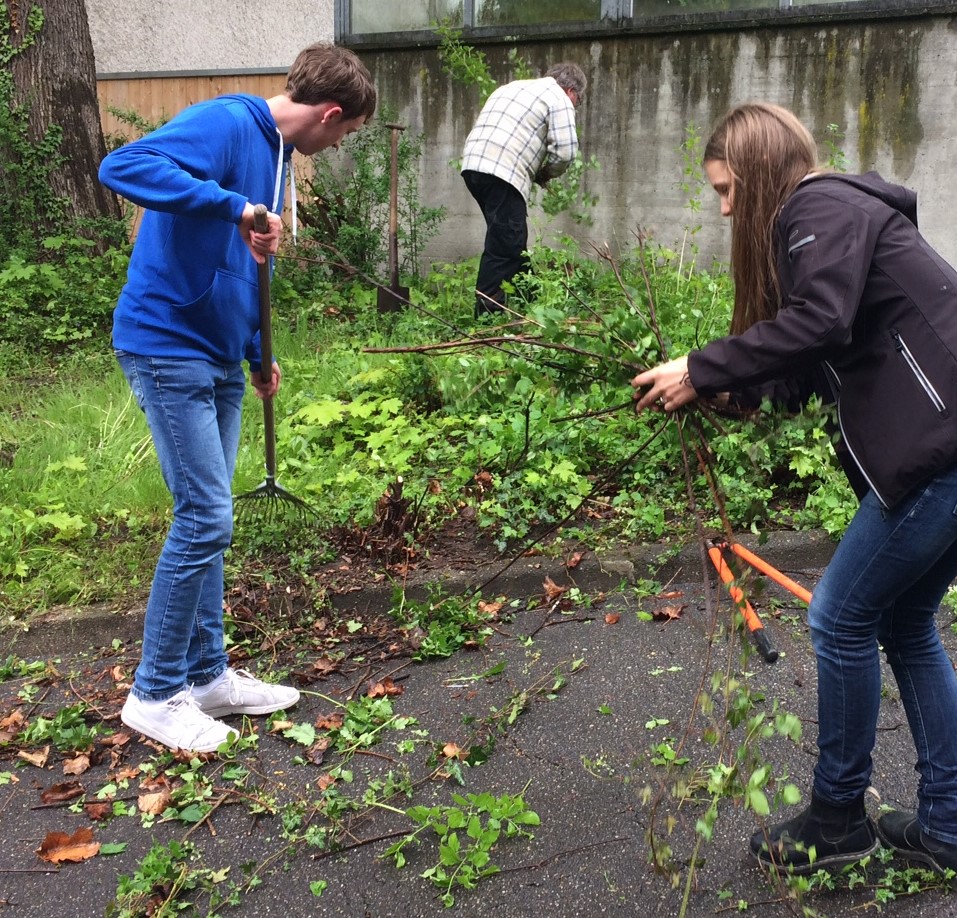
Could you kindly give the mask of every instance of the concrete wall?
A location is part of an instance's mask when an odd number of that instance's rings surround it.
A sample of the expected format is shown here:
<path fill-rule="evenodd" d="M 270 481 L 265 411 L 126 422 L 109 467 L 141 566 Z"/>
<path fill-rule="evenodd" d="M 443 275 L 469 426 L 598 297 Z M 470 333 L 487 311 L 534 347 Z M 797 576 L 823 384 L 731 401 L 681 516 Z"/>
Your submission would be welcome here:
<path fill-rule="evenodd" d="M 680 243 L 685 227 L 700 221 L 701 264 L 709 264 L 712 254 L 726 260 L 730 239 L 712 191 L 705 189 L 697 218 L 686 208 L 687 194 L 679 189 L 685 163 L 679 150 L 687 126 L 696 124 L 705 138 L 717 117 L 737 102 L 764 99 L 792 107 L 822 144 L 832 123 L 847 135 L 841 145 L 852 171 L 877 170 L 890 180 L 909 185 L 918 192 L 921 226 L 928 239 L 950 260 L 957 263 L 957 237 L 952 216 L 957 212 L 957 45 L 954 19 L 946 15 L 825 25 L 792 25 L 732 31 L 706 31 L 529 43 L 521 50 L 538 68 L 563 59 L 579 61 L 590 78 L 587 99 L 579 111 L 583 153 L 598 157 L 602 171 L 589 174 L 588 189 L 601 197 L 592 228 L 546 221 L 540 212 L 532 217 L 533 233 L 566 231 L 584 241 L 628 247 L 639 225 L 665 244 Z M 448 212 L 442 235 L 426 250 L 428 259 L 449 260 L 480 251 L 484 228 L 478 210 L 449 161 L 458 158 L 478 108 L 477 90 L 452 84 L 442 71 L 435 50 L 427 49 L 359 51 L 375 76 L 382 98 L 400 111 L 400 119 L 427 139 L 421 187 L 426 205 L 446 205 Z M 509 78 L 504 61 L 508 46 L 482 46 L 499 81 Z"/>
<path fill-rule="evenodd" d="M 221 70 L 229 71 L 265 68 L 287 69 L 300 49 L 314 42 L 333 39 L 333 0 L 157 0 L 86 0 L 97 70 L 100 74 Z"/>
<path fill-rule="evenodd" d="M 584 241 L 627 248 L 639 226 L 666 244 L 680 243 L 685 227 L 698 222 L 702 264 L 727 256 L 729 236 L 710 188 L 704 191 L 699 215 L 691 214 L 681 185 L 685 163 L 679 150 L 689 124 L 706 136 L 713 121 L 735 102 L 764 98 L 793 108 L 823 143 L 830 123 L 846 134 L 842 146 L 852 172 L 872 169 L 918 190 L 921 225 L 928 239 L 950 260 L 957 263 L 957 237 L 951 216 L 957 212 L 957 57 L 957 19 L 944 14 L 905 18 L 638 35 L 609 34 L 599 37 L 530 42 L 520 50 L 538 69 L 565 58 L 582 63 L 591 84 L 580 114 L 582 149 L 600 161 L 602 171 L 588 174 L 588 190 L 600 196 L 593 227 L 546 220 L 540 211 L 532 214 L 532 232 L 550 238 L 565 231 Z M 257 4 L 222 0 L 86 0 L 99 74 L 286 68 L 303 45 L 333 37 L 333 0 L 261 0 Z M 485 224 L 450 161 L 458 158 L 478 108 L 478 91 L 454 83 L 442 72 L 435 48 L 358 50 L 373 73 L 381 96 L 411 129 L 426 136 L 420 188 L 425 205 L 448 208 L 442 235 L 427 248 L 425 263 L 457 259 L 480 251 Z M 509 78 L 506 59 L 509 43 L 481 45 L 500 82 Z"/>

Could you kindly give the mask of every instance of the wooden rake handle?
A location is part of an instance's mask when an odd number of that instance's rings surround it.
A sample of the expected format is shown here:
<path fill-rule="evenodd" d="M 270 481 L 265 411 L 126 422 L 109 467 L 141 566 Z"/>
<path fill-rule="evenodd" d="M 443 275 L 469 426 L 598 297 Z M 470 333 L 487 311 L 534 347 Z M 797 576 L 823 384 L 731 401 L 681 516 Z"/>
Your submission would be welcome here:
<path fill-rule="evenodd" d="M 264 262 L 258 264 L 258 296 L 260 323 L 261 377 L 272 373 L 273 351 L 271 321 L 270 272 L 268 255 Z M 263 404 L 265 439 L 265 456 L 266 480 L 271 483 L 275 480 L 276 470 L 276 450 L 275 419 L 272 398 L 263 398 Z M 267 207 L 262 203 L 254 206 L 254 230 L 259 233 L 268 233 Z"/>

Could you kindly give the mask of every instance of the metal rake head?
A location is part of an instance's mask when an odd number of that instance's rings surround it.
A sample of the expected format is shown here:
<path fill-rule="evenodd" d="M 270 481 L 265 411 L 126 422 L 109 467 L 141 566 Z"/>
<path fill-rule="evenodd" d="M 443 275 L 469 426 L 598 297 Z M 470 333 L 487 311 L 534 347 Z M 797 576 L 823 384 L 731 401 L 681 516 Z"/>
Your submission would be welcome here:
<path fill-rule="evenodd" d="M 304 523 L 318 518 L 318 512 L 307 503 L 280 485 L 274 479 L 268 479 L 254 489 L 234 498 L 234 508 L 237 521 L 242 524 L 260 522 L 269 525 L 291 518 Z"/>

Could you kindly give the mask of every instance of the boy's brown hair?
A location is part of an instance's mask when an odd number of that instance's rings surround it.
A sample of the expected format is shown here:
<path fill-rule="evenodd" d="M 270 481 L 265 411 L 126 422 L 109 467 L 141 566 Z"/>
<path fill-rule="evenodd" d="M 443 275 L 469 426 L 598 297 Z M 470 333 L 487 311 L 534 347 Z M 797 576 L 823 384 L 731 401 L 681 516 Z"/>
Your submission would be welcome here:
<path fill-rule="evenodd" d="M 342 108 L 342 120 L 349 120 L 363 116 L 368 120 L 374 114 L 377 98 L 376 91 L 371 75 L 366 67 L 352 51 L 329 43 L 320 42 L 303 49 L 297 56 L 287 75 L 285 94 L 294 102 L 309 105 L 316 105 L 325 102 L 334 102 Z"/>

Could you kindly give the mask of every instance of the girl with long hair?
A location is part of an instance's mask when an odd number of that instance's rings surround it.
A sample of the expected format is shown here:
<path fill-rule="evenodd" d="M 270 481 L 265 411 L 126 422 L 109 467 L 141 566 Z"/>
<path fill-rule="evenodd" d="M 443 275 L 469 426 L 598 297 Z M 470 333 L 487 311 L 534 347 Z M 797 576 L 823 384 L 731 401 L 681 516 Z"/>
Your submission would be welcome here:
<path fill-rule="evenodd" d="M 934 623 L 940 600 L 957 574 L 957 273 L 917 232 L 916 194 L 876 175 L 838 175 L 818 168 L 814 138 L 792 113 L 774 104 L 739 105 L 721 120 L 705 147 L 704 168 L 731 223 L 735 301 L 730 335 L 638 375 L 632 380 L 638 412 L 656 406 L 672 412 L 698 398 L 727 397 L 740 408 L 756 408 L 764 397 L 794 409 L 815 393 L 837 408 L 836 451 L 861 503 L 812 597 L 808 615 L 818 674 L 818 753 L 809 805 L 793 818 L 753 834 L 750 853 L 769 868 L 797 873 L 854 862 L 876 851 L 879 839 L 903 856 L 943 872 L 957 869 L 957 680 Z M 880 648 L 894 673 L 915 745 L 918 780 L 916 813 L 896 810 L 885 813 L 874 827 L 865 809 L 881 694 Z"/>

